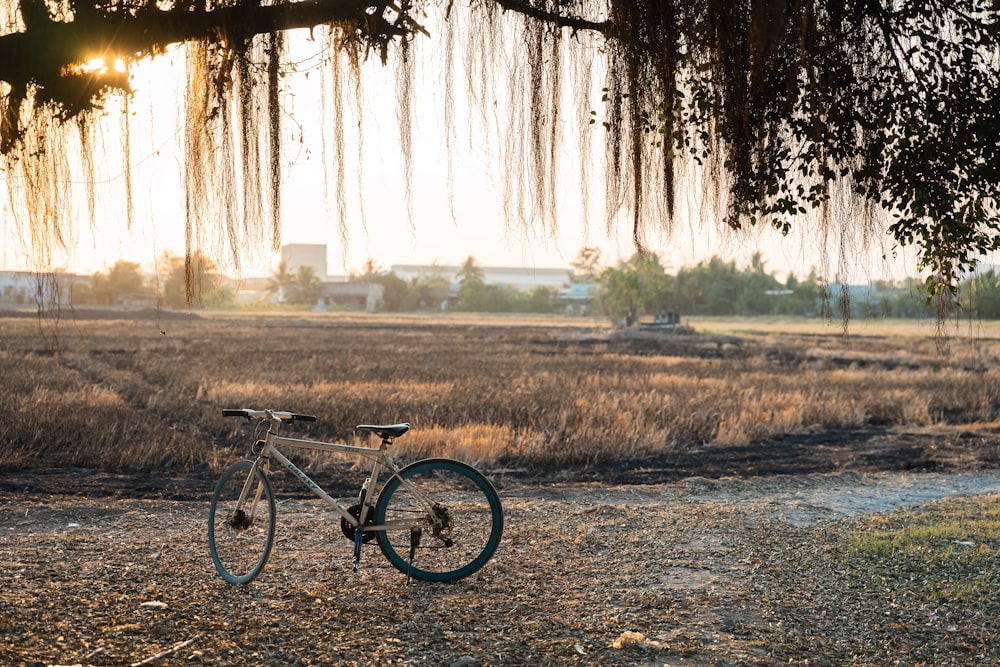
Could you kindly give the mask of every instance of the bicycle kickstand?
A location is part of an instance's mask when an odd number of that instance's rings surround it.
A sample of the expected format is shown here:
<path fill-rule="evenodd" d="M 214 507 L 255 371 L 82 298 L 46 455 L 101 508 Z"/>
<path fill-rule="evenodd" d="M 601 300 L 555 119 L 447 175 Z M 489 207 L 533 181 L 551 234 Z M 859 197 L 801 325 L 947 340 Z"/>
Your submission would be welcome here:
<path fill-rule="evenodd" d="M 356 574 L 358 572 L 361 558 L 361 550 L 363 539 L 363 529 L 360 524 L 356 529 L 354 539 L 354 547 L 353 570 Z"/>
<path fill-rule="evenodd" d="M 409 585 L 411 581 L 411 570 L 415 556 L 416 550 L 420 543 L 422 534 L 422 529 L 418 527 L 413 527 L 410 532 L 410 539 L 409 560 L 407 570 L 407 585 Z"/>

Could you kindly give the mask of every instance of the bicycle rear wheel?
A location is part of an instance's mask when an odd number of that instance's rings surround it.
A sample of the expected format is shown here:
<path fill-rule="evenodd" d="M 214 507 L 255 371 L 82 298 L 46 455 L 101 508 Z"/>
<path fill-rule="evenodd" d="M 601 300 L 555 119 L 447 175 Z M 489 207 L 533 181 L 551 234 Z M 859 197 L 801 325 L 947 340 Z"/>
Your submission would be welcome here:
<path fill-rule="evenodd" d="M 244 584 L 255 578 L 264 566 L 270 553 L 274 537 L 276 508 L 271 486 L 263 470 L 250 461 L 239 461 L 228 468 L 219 480 L 212 498 L 209 513 L 208 540 L 211 556 L 217 570 L 226 581 L 235 584 Z"/>
<path fill-rule="evenodd" d="M 376 533 L 380 549 L 394 567 L 416 579 L 428 581 L 452 581 L 468 576 L 481 568 L 492 556 L 498 547 L 503 529 L 503 514 L 500 499 L 492 484 L 479 472 L 467 464 L 447 459 L 427 459 L 405 467 L 385 485 L 380 494 L 375 509 L 375 524 L 390 527 Z"/>

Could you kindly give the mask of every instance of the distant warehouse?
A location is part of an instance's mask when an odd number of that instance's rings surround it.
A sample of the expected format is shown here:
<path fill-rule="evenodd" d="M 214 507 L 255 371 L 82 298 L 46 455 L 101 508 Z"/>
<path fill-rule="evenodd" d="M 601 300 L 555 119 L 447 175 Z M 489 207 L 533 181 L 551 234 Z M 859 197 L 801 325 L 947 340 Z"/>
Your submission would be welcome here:
<path fill-rule="evenodd" d="M 569 281 L 569 270 L 565 268 L 487 267 L 476 267 L 481 273 L 485 284 L 506 286 L 524 292 L 529 292 L 538 287 L 548 287 L 559 290 L 563 289 Z M 423 265 L 392 265 L 391 270 L 396 276 L 405 281 L 410 281 L 421 276 L 439 275 L 453 283 L 457 283 L 461 266 Z"/>

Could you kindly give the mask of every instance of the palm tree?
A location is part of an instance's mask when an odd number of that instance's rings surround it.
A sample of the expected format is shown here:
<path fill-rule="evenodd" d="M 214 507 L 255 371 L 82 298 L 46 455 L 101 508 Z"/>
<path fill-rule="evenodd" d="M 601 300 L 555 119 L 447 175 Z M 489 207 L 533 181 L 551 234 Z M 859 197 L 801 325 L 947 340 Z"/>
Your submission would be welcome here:
<path fill-rule="evenodd" d="M 315 303 L 322 293 L 322 282 L 316 274 L 313 266 L 301 265 L 298 270 L 289 289 L 288 300 L 297 303 Z"/>
<path fill-rule="evenodd" d="M 378 279 L 386 272 L 372 258 L 368 258 L 365 262 L 360 271 L 351 273 L 350 279 L 353 281 L 372 283 L 378 282 Z"/>
<path fill-rule="evenodd" d="M 276 296 L 278 301 L 285 301 L 290 289 L 293 285 L 295 281 L 295 276 L 289 271 L 285 262 L 280 262 L 272 275 L 268 280 L 267 290 L 266 291 L 269 296 Z"/>
<path fill-rule="evenodd" d="M 456 277 L 458 278 L 460 283 L 464 283 L 472 279 L 483 283 L 485 275 L 482 269 L 478 264 L 474 257 L 470 255 L 464 262 L 456 273 Z"/>

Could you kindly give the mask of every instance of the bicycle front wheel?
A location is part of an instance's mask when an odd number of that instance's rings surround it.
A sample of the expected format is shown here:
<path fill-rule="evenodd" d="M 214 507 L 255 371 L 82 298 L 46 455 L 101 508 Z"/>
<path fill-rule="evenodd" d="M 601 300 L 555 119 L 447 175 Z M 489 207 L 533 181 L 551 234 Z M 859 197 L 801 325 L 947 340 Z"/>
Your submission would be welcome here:
<path fill-rule="evenodd" d="M 219 480 L 212 498 L 209 513 L 208 540 L 211 556 L 217 570 L 227 582 L 238 584 L 247 583 L 257 576 L 266 563 L 274 538 L 276 508 L 271 486 L 264 471 L 250 461 L 239 461 L 228 468 Z"/>
<path fill-rule="evenodd" d="M 479 472 L 467 464 L 447 459 L 427 459 L 405 467 L 385 485 L 380 494 L 375 509 L 375 524 L 386 528 L 376 533 L 380 549 L 394 567 L 418 580 L 443 582 L 461 579 L 480 569 L 492 556 L 498 547 L 503 529 L 503 514 L 500 499 L 492 484 Z"/>

